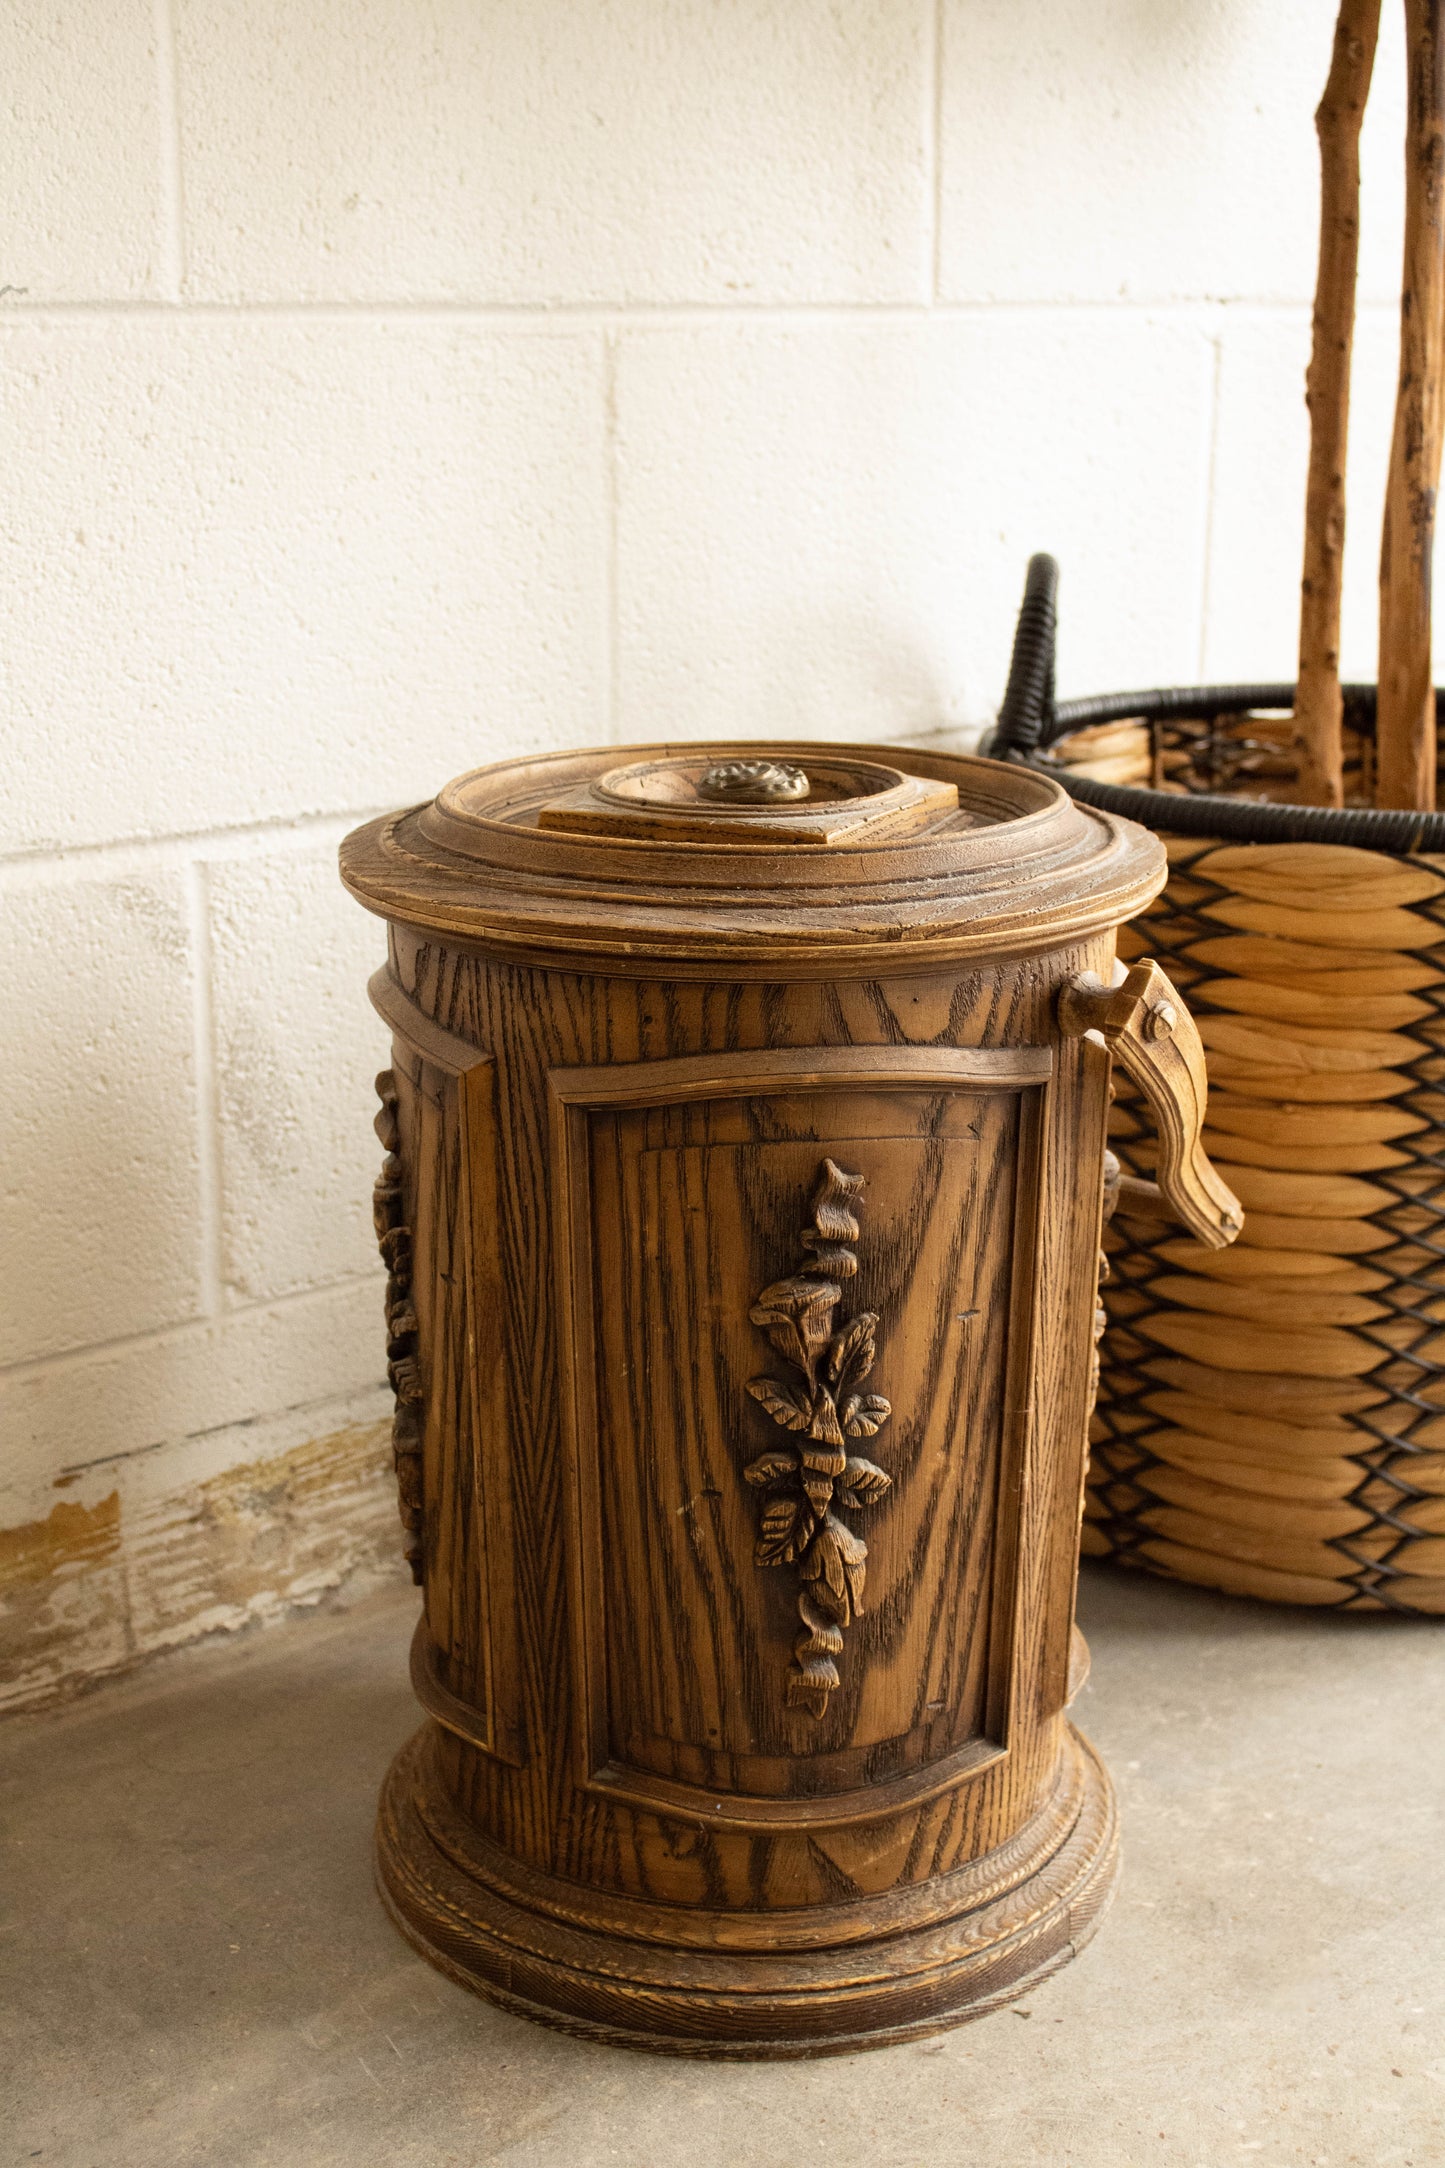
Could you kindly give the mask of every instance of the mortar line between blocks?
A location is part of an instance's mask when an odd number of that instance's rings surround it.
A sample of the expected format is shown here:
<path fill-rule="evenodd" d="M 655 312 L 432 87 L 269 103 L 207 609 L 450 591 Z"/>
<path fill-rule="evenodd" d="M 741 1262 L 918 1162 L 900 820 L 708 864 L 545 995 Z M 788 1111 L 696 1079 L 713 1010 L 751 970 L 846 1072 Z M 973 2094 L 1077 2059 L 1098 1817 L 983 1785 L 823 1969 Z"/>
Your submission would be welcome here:
<path fill-rule="evenodd" d="M 1196 664 L 1196 681 L 1202 683 L 1205 677 L 1211 606 L 1221 410 L 1222 402 L 1223 334 L 1217 330 L 1210 334 L 1209 342 L 1212 354 L 1208 429 L 1204 469 L 1204 527 L 1201 550 L 1199 624 Z"/>
<path fill-rule="evenodd" d="M 624 302 L 615 300 L 560 302 L 453 300 L 435 296 L 379 297 L 370 300 L 288 299 L 209 300 L 188 295 L 179 312 L 171 301 L 93 299 L 72 301 L 5 298 L 0 320 L 27 321 L 116 316 L 174 322 L 178 314 L 199 321 L 468 323 L 501 331 L 575 333 L 602 328 L 734 327 L 740 324 L 792 325 L 881 321 L 908 324 L 936 314 L 948 321 L 989 323 L 1046 316 L 1114 321 L 1130 317 L 1187 322 L 1223 314 L 1269 322 L 1310 320 L 1310 298 L 1145 294 L 1116 297 L 956 298 L 934 304 L 928 299 L 761 300 Z M 1399 304 L 1368 300 L 1360 305 L 1359 317 L 1396 318 Z"/>
<path fill-rule="evenodd" d="M 341 1416 L 338 1429 L 350 1423 L 387 1422 L 390 1412 L 384 1404 L 390 1387 L 384 1377 L 372 1384 L 308 1397 L 259 1413 L 230 1419 L 174 1435 L 168 1435 L 61 1466 L 58 1472 L 63 1477 L 76 1477 L 104 1467 L 120 1468 L 166 1451 L 204 1444 L 208 1440 L 242 1432 L 255 1432 L 313 1415 L 315 1410 L 328 1409 Z M 367 1412 L 381 1395 L 382 1407 L 377 1414 Z"/>
<path fill-rule="evenodd" d="M 934 0 L 931 19 L 930 80 L 928 88 L 927 125 L 929 136 L 930 195 L 929 276 L 930 305 L 937 308 L 941 292 L 942 212 L 942 156 L 945 11 L 945 0 Z"/>
<path fill-rule="evenodd" d="M 89 862 L 110 857 L 137 858 L 163 863 L 188 864 L 196 848 L 223 857 L 229 849 L 270 849 L 292 838 L 299 849 L 332 831 L 339 836 L 348 829 L 394 810 L 394 804 L 376 804 L 311 814 L 279 815 L 273 818 L 153 836 L 128 835 L 0 853 L 0 885 L 23 879 L 29 873 L 83 872 Z"/>
<path fill-rule="evenodd" d="M 224 1306 L 223 1208 L 222 1204 L 223 1156 L 213 981 L 214 955 L 211 928 L 211 895 L 208 866 L 199 859 L 190 861 L 185 874 L 193 964 L 192 1031 L 198 1119 L 198 1185 L 201 1246 L 200 1297 L 204 1317 L 217 1318 Z"/>
<path fill-rule="evenodd" d="M 602 387 L 604 422 L 605 556 L 605 663 L 606 735 L 609 743 L 621 743 L 620 679 L 619 459 L 617 397 L 618 332 L 605 328 L 602 341 Z"/>
<path fill-rule="evenodd" d="M 26 1382 L 30 1378 L 151 1348 L 162 1348 L 198 1338 L 269 1311 L 284 1310 L 315 1302 L 348 1290 L 379 1287 L 382 1275 L 379 1271 L 353 1274 L 312 1286 L 290 1290 L 282 1294 L 223 1306 L 215 1316 L 199 1316 L 0 1366 L 0 1385 Z M 377 1382 L 383 1382 L 383 1363 L 377 1358 Z"/>
<path fill-rule="evenodd" d="M 155 43 L 159 141 L 160 187 L 165 249 L 164 278 L 167 302 L 177 306 L 183 299 L 186 277 L 185 207 L 179 86 L 178 40 L 174 0 L 153 0 L 153 32 Z"/>

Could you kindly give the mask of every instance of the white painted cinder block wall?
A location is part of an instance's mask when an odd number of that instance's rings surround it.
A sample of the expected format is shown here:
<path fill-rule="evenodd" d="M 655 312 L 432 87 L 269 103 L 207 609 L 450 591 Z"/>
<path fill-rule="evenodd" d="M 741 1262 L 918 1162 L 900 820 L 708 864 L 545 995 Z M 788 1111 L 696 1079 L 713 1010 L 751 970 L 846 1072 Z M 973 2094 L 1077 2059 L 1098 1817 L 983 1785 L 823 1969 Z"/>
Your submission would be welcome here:
<path fill-rule="evenodd" d="M 976 729 L 996 707 L 1027 553 L 1048 546 L 1063 559 L 1062 689 L 1291 672 L 1304 445 L 1302 394 L 1317 205 L 1312 110 L 1328 64 L 1334 0 L 298 0 L 13 0 L 0 23 L 0 337 L 4 350 L 4 1080 L 1 1532 L 115 1499 L 124 1529 L 219 1474 L 381 1415 L 378 1271 L 369 1228 L 371 1081 L 385 1044 L 363 994 L 383 936 L 337 887 L 334 848 L 346 827 L 482 761 L 536 747 L 720 733 L 892 737 Z M 1389 10 L 1370 125 L 1347 667 L 1372 675 L 1373 566 L 1393 373 L 1402 60 Z M 104 1559 L 126 1584 L 92 1665 L 265 1608 L 266 1594 L 179 1596 L 147 1626 L 145 1574 L 110 1532 Z M 100 1584 L 82 1556 L 64 1601 L 82 1622 Z"/>

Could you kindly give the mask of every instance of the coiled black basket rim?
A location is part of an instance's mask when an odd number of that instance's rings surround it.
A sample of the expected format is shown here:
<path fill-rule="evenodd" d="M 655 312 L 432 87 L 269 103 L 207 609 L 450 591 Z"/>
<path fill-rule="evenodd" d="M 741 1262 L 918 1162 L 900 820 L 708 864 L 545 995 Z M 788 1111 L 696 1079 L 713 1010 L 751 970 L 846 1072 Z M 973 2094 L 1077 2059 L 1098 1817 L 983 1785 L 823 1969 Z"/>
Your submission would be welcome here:
<path fill-rule="evenodd" d="M 1081 803 L 1172 833 L 1248 843 L 1309 842 L 1355 846 L 1398 855 L 1445 852 L 1445 813 L 1267 804 L 1209 792 L 1180 794 L 1139 786 L 1113 784 L 1080 776 L 1048 757 L 1047 748 L 1072 731 L 1111 720 L 1203 721 L 1249 709 L 1291 710 L 1294 702 L 1294 682 L 1232 684 L 1111 693 L 1060 703 L 1053 698 L 1058 564 L 1042 552 L 1031 558 L 1015 636 L 1007 689 L 996 726 L 981 749 L 993 757 L 1017 761 L 1045 772 Z M 1374 728 L 1376 688 L 1365 683 L 1344 686 L 1345 725 L 1369 736 Z M 1445 690 L 1436 693 L 1445 714 Z"/>

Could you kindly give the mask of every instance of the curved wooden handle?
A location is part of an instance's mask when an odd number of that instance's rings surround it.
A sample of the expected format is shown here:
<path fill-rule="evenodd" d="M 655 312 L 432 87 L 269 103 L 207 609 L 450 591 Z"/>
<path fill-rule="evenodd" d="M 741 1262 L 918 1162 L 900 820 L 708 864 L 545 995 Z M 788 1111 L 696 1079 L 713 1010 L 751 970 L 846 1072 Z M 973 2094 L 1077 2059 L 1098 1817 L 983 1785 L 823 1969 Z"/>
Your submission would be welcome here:
<path fill-rule="evenodd" d="M 1192 1234 L 1204 1245 L 1221 1249 L 1234 1241 L 1243 1225 L 1243 1207 L 1213 1167 L 1200 1141 L 1208 1090 L 1205 1057 L 1198 1031 L 1176 989 L 1157 962 L 1143 959 L 1108 985 L 1092 972 L 1079 975 L 1061 990 L 1058 1007 L 1059 1027 L 1070 1037 L 1097 1029 L 1151 1104 L 1160 1137 L 1158 1184 L 1163 1199 Z"/>

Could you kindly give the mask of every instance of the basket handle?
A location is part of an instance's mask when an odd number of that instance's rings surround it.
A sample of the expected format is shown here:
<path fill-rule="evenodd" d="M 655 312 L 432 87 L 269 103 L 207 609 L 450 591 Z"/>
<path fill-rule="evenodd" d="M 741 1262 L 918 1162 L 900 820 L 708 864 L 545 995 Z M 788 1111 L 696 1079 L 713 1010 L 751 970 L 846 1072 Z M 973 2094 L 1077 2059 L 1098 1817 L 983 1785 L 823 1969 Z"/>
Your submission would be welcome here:
<path fill-rule="evenodd" d="M 1006 758 L 1011 754 L 1028 755 L 1053 736 L 1055 676 L 1056 606 L 1059 566 L 1051 556 L 1039 552 L 1030 558 L 1023 598 L 1016 627 L 1007 686 L 995 728 L 986 748 L 993 757 Z"/>
<path fill-rule="evenodd" d="M 1059 1027 L 1070 1037 L 1097 1030 L 1151 1104 L 1160 1139 L 1157 1186 L 1130 1179 L 1130 1201 L 1147 1209 L 1155 1200 L 1207 1247 L 1223 1248 L 1235 1240 L 1244 1222 L 1241 1204 L 1216 1171 L 1201 1142 L 1207 1091 L 1206 1060 L 1197 1028 L 1175 987 L 1157 962 L 1145 959 L 1127 969 L 1116 963 L 1114 983 L 1107 984 L 1094 973 L 1081 973 L 1061 989 L 1058 1005 Z"/>

